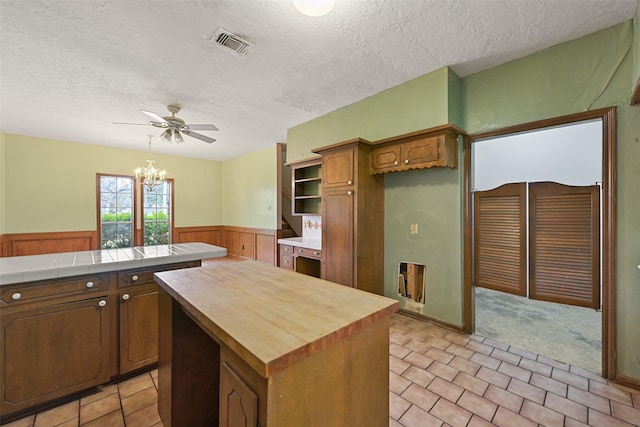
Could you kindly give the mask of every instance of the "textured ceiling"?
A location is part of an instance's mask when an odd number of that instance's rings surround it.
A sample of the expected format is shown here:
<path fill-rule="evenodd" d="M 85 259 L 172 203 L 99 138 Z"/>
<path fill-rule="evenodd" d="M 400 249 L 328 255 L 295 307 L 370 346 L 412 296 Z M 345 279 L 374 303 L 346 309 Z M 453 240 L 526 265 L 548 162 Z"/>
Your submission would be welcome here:
<path fill-rule="evenodd" d="M 637 14 L 638 0 L 338 0 L 330 14 L 315 19 L 296 12 L 290 0 L 42 0 L 0 0 L 0 130 L 6 133 L 146 150 L 148 133 L 158 136 L 161 130 L 148 126 L 115 125 L 111 122 L 147 123 L 149 118 L 140 112 L 141 108 L 167 116 L 166 104 L 174 103 L 183 107 L 178 116 L 190 123 L 214 123 L 220 132 L 200 132 L 217 139 L 212 145 L 185 136 L 185 144 L 154 143 L 153 151 L 182 156 L 223 160 L 286 140 L 286 129 L 447 65 L 463 77 L 633 18 Z M 220 26 L 254 43 L 247 57 L 205 43 Z"/>

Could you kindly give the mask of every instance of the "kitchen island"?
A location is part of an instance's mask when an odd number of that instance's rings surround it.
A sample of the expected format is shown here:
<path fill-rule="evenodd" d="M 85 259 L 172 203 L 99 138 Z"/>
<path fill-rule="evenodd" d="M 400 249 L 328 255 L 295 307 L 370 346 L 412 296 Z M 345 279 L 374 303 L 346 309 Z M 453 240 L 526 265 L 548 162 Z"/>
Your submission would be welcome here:
<path fill-rule="evenodd" d="M 153 278 L 155 272 L 200 266 L 202 259 L 225 256 L 227 249 L 202 243 L 177 244 L 0 258 L 0 375 L 0 418 L 2 422 L 28 413 L 77 393 L 91 389 L 135 372 L 152 369 L 157 362 L 158 346 L 158 287 Z"/>
<path fill-rule="evenodd" d="M 398 307 L 397 301 L 254 261 L 222 263 L 193 269 L 157 273 L 155 277 L 160 286 L 159 373 L 159 412 L 165 426 L 301 426 L 364 427 L 389 426 L 389 317 Z"/>

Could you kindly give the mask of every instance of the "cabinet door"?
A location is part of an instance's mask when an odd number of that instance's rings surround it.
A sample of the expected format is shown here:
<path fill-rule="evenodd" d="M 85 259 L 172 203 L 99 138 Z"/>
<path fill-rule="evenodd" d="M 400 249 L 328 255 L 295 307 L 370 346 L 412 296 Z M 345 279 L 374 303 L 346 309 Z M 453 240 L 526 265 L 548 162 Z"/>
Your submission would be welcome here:
<path fill-rule="evenodd" d="M 246 232 L 238 232 L 237 236 L 238 242 L 238 250 L 237 254 L 242 257 L 250 259 L 254 259 L 254 242 L 255 234 Z"/>
<path fill-rule="evenodd" d="M 328 188 L 344 186 L 350 186 L 354 185 L 354 167 L 355 149 L 345 149 L 322 155 L 323 191 Z"/>
<path fill-rule="evenodd" d="M 1 316 L 0 350 L 3 354 L 0 364 L 1 398 L 0 415 L 4 415 L 66 395 L 99 385 L 109 380 L 109 310 L 108 297 L 95 298 L 63 303 L 52 302 L 44 306 L 12 312 Z"/>
<path fill-rule="evenodd" d="M 337 283 L 353 287 L 353 267 L 354 262 L 353 255 L 354 211 L 354 191 L 344 188 L 325 192 L 323 207 L 322 236 L 323 249 L 322 254 L 322 278 Z"/>
<path fill-rule="evenodd" d="M 373 173 L 382 171 L 400 166 L 401 162 L 400 155 L 400 145 L 390 145 L 387 146 L 376 148 L 372 150 L 371 161 L 371 168 Z"/>
<path fill-rule="evenodd" d="M 157 362 L 158 350 L 158 285 L 153 285 L 136 288 L 132 288 L 120 293 L 120 373 L 122 374 Z"/>
<path fill-rule="evenodd" d="M 258 397 L 254 392 L 233 370 L 226 362 L 221 363 L 220 380 L 220 427 L 256 427 L 258 418 Z"/>
<path fill-rule="evenodd" d="M 441 165 L 443 158 L 443 137 L 431 137 L 403 144 L 402 148 L 403 154 L 403 163 L 409 167 L 416 166 L 426 167 L 433 166 L 437 166 Z"/>

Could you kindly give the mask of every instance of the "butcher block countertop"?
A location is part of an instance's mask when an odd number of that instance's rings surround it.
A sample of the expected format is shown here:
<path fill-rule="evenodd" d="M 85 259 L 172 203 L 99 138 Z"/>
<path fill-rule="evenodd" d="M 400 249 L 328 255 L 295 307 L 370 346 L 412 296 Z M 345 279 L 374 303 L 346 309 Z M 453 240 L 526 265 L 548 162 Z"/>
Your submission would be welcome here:
<path fill-rule="evenodd" d="M 396 300 L 358 290 L 256 261 L 220 262 L 209 266 L 156 273 L 155 278 L 159 284 L 209 336 L 215 337 L 232 350 L 263 377 L 267 378 L 314 353 L 318 352 L 381 319 L 389 316 L 399 308 Z"/>

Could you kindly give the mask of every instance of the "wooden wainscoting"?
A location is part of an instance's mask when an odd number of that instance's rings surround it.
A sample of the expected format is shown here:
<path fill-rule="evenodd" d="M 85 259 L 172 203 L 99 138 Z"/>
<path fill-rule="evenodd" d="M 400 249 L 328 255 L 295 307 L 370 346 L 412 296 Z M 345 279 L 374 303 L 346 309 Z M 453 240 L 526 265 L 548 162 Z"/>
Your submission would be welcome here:
<path fill-rule="evenodd" d="M 227 248 L 228 254 L 245 258 L 258 260 L 277 265 L 277 239 L 281 230 L 276 230 L 228 226 L 199 226 L 195 227 L 176 227 L 174 231 L 173 243 L 202 242 Z M 99 248 L 99 239 L 97 231 L 72 231 L 68 232 L 31 233 L 4 234 L 0 236 L 0 255 L 4 257 L 78 251 L 94 250 Z"/>
<path fill-rule="evenodd" d="M 259 260 L 275 265 L 277 261 L 277 242 L 278 230 L 252 228 L 229 226 L 223 226 L 223 234 L 224 240 L 222 244 L 227 250 L 229 255 L 238 256 L 243 258 Z"/>
<path fill-rule="evenodd" d="M 6 234 L 2 236 L 2 256 L 19 256 L 52 253 L 69 252 L 91 250 L 98 248 L 98 236 L 97 231 L 70 231 L 68 232 L 49 232 L 27 233 Z"/>
<path fill-rule="evenodd" d="M 222 226 L 198 226 L 196 227 L 176 227 L 174 230 L 173 243 L 201 242 L 210 244 L 221 247 L 223 242 L 221 238 Z"/>

